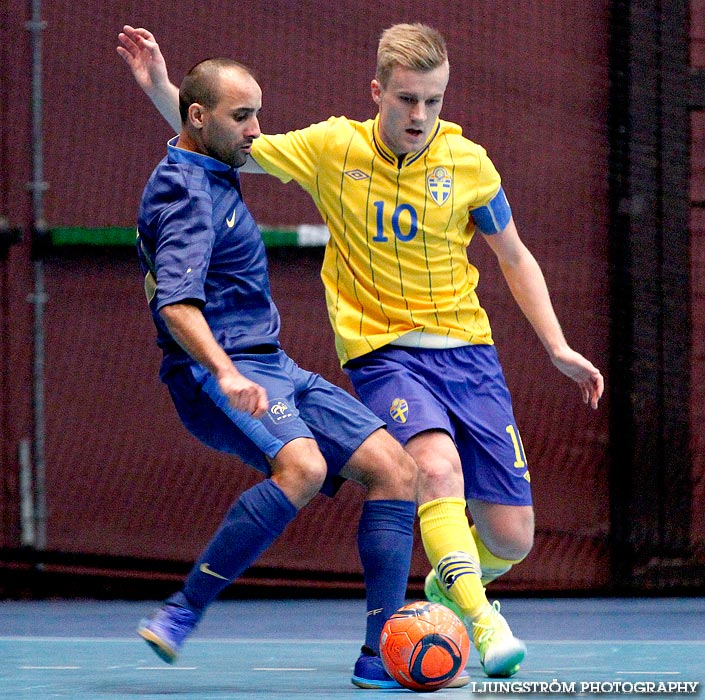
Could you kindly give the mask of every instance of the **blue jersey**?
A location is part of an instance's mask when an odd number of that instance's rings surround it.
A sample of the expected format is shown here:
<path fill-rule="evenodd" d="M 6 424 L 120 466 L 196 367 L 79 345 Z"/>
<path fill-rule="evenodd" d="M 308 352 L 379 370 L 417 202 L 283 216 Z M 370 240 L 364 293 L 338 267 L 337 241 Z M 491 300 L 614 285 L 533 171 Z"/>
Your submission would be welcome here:
<path fill-rule="evenodd" d="M 167 155 L 154 170 L 144 190 L 138 217 L 138 254 L 145 279 L 145 289 L 157 332 L 157 344 L 163 350 L 162 378 L 175 366 L 193 362 L 190 357 L 172 338 L 158 312 L 163 306 L 179 302 L 190 302 L 200 307 L 217 342 L 230 356 L 259 345 L 279 345 L 280 316 L 271 296 L 265 248 L 256 224 L 242 199 L 237 170 L 213 158 L 176 147 L 176 137 L 169 142 Z"/>

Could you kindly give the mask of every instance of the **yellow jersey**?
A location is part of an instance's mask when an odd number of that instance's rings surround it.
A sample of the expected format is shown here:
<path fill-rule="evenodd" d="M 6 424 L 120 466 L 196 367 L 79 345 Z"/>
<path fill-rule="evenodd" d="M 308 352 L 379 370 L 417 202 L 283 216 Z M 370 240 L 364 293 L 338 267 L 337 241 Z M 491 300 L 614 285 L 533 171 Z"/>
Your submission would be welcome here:
<path fill-rule="evenodd" d="M 439 119 L 427 143 L 420 151 L 397 158 L 379 138 L 378 118 L 360 122 L 341 117 L 332 117 L 326 121 L 284 134 L 262 136 L 253 142 L 252 154 L 258 165 L 284 182 L 295 180 L 311 195 L 330 232 L 321 274 L 324 283 L 327 307 L 341 364 L 403 338 L 404 334 L 422 334 L 448 345 L 493 343 L 489 321 L 476 295 L 479 273 L 467 258 L 467 249 L 476 229 L 471 210 L 486 207 L 501 190 L 500 177 L 483 148 L 462 136 L 462 127 Z"/>

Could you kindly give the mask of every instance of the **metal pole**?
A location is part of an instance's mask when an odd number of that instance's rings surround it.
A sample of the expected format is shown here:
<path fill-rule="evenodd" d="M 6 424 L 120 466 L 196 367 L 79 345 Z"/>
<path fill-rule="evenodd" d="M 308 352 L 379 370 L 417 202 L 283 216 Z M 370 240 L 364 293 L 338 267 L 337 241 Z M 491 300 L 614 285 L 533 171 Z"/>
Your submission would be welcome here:
<path fill-rule="evenodd" d="M 34 456 L 35 548 L 40 551 L 46 550 L 46 524 L 47 516 L 45 482 L 45 388 L 44 377 L 45 357 L 44 308 L 47 300 L 44 283 L 44 263 L 40 254 L 34 261 L 34 292 L 30 299 L 34 308 L 34 347 L 33 370 Z M 33 217 L 33 238 L 46 237 L 47 228 L 44 216 L 44 193 L 48 186 L 43 177 L 42 97 L 42 42 L 41 33 L 47 25 L 41 19 L 41 0 L 31 0 L 32 18 L 26 25 L 31 34 L 31 45 L 32 67 L 31 71 L 32 153 L 33 180 L 28 185 L 32 193 Z"/>
<path fill-rule="evenodd" d="M 36 517 L 34 507 L 33 478 L 32 472 L 31 449 L 29 439 L 26 438 L 19 441 L 20 488 L 21 542 L 22 546 L 27 547 L 34 547 L 36 542 L 35 533 Z"/>

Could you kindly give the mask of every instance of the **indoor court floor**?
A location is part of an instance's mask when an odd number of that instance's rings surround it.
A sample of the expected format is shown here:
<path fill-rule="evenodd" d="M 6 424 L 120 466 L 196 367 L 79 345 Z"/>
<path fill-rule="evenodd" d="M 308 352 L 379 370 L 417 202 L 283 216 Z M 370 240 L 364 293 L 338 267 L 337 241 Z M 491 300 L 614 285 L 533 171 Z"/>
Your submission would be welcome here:
<path fill-rule="evenodd" d="M 212 606 L 172 667 L 162 662 L 135 633 L 136 622 L 158 604 L 147 602 L 61 601 L 20 602 L 0 600 L 0 699 L 19 700 L 66 698 L 73 700 L 248 700 L 260 699 L 323 700 L 334 698 L 411 697 L 409 690 L 375 691 L 355 689 L 349 678 L 363 638 L 364 600 L 318 600 L 222 601 Z M 436 691 L 435 698 L 655 697 L 664 698 L 705 697 L 705 598 L 607 599 L 544 599 L 508 598 L 501 606 L 516 635 L 527 641 L 528 653 L 519 673 L 510 681 L 487 680 L 481 670 L 476 652 L 472 651 L 468 667 L 472 682 L 464 688 Z"/>

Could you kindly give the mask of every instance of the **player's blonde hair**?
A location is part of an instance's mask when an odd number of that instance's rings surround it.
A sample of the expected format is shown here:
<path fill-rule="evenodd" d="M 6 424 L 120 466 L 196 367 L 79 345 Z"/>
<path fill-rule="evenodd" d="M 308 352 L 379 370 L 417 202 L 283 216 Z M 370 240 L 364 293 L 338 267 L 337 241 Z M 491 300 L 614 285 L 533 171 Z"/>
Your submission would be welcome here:
<path fill-rule="evenodd" d="M 440 32 L 429 26 L 419 23 L 412 24 L 397 24 L 390 27 L 382 33 L 378 46 L 377 57 L 376 78 L 382 86 L 386 85 L 393 69 L 397 66 L 420 71 L 427 71 L 435 69 L 448 62 L 446 43 Z"/>

